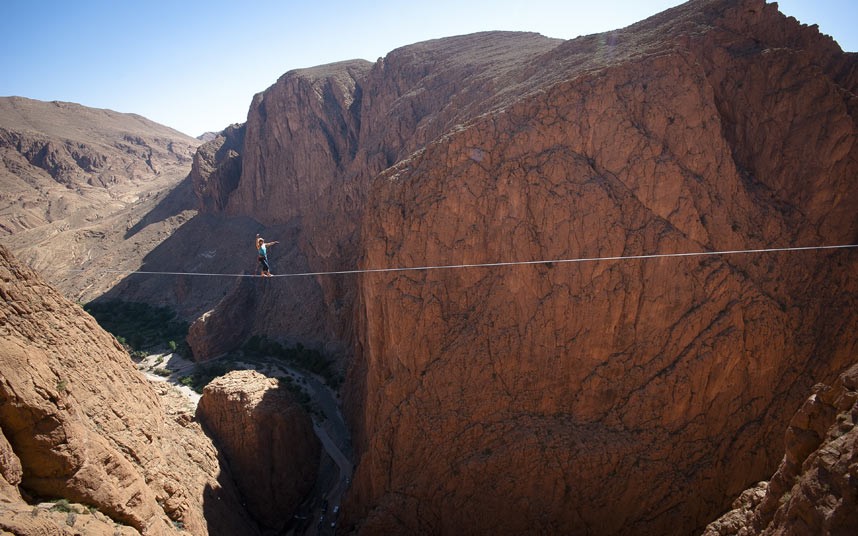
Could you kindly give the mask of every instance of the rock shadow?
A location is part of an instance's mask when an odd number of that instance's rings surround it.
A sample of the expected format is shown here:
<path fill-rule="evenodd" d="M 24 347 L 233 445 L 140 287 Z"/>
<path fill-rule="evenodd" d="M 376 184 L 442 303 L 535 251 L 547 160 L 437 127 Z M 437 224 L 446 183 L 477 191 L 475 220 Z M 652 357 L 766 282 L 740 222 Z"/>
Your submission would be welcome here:
<path fill-rule="evenodd" d="M 218 488 L 208 484 L 203 491 L 203 515 L 205 519 L 209 536 L 233 536 L 238 535 L 257 536 L 263 534 L 258 524 L 246 509 L 243 498 L 238 490 L 222 455 L 219 450 L 218 457 L 222 469 L 218 477 Z"/>
<path fill-rule="evenodd" d="M 264 228 L 252 218 L 240 217 L 231 218 L 207 214 L 198 214 L 179 227 L 172 235 L 157 246 L 144 257 L 141 265 L 135 273 L 130 273 L 97 300 L 137 301 L 171 307 L 186 319 L 192 319 L 212 307 L 226 295 L 240 275 L 253 275 L 258 267 L 253 241 L 256 233 Z M 277 251 L 272 250 L 272 262 L 279 260 Z"/>
<path fill-rule="evenodd" d="M 133 226 L 127 230 L 124 236 L 126 240 L 132 237 L 150 224 L 161 222 L 179 214 L 184 211 L 189 210 L 193 210 L 197 208 L 197 202 L 190 175 L 188 175 L 175 187 L 151 210 Z"/>

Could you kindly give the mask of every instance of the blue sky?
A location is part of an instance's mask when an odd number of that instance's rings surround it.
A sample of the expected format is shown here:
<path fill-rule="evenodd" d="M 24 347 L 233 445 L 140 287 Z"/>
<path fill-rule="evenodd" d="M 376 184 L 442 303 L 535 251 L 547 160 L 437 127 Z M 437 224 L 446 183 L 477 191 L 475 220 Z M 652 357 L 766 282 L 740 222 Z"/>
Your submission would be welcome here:
<path fill-rule="evenodd" d="M 221 0 L 41 0 L 1 0 L 0 11 L 0 96 L 16 95 L 42 100 L 59 100 L 138 114 L 194 136 L 245 120 L 252 95 L 267 88 L 288 70 L 355 58 L 374 61 L 399 46 L 430 39 L 487 30 L 533 31 L 564 39 L 620 28 L 682 2 L 678 0 L 516 0 L 440 0 L 418 3 L 389 0 L 366 1 L 248 0 L 244 3 Z M 858 0 L 780 0 L 780 10 L 833 36 L 845 51 L 858 51 Z"/>

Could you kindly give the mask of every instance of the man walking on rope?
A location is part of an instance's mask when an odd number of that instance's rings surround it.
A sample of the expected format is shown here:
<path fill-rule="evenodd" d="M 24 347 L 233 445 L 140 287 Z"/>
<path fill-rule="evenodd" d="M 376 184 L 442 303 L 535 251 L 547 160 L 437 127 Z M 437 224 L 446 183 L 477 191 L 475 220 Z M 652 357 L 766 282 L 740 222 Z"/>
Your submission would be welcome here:
<path fill-rule="evenodd" d="M 266 243 L 257 233 L 256 240 L 256 245 L 258 258 L 261 268 L 261 275 L 265 277 L 271 277 L 270 269 L 267 256 L 267 247 L 280 243 L 276 241 Z"/>

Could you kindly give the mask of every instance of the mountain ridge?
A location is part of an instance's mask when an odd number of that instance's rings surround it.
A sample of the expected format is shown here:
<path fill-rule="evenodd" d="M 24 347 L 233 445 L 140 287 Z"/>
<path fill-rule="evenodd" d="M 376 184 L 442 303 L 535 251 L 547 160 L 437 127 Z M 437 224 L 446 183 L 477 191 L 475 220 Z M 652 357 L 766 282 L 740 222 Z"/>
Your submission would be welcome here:
<path fill-rule="evenodd" d="M 117 280 L 102 273 L 107 267 L 133 269 L 145 254 L 194 213 L 193 191 L 179 186 L 190 170 L 193 153 L 201 142 L 136 114 L 126 114 L 64 102 L 46 102 L 18 97 L 0 98 L 0 207 L 0 231 L 3 241 L 21 258 L 44 273 L 70 296 L 87 301 L 106 292 Z M 130 240 L 124 233 L 133 229 L 159 204 L 169 207 L 154 228 L 146 226 Z"/>

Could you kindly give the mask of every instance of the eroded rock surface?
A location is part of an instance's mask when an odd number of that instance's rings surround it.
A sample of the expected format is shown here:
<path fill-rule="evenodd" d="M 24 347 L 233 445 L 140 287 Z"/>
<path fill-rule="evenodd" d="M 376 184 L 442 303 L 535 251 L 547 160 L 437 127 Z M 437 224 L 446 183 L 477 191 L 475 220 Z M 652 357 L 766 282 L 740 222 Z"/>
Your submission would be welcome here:
<path fill-rule="evenodd" d="M 471 118 L 492 108 L 497 92 L 510 91 L 513 81 L 501 77 L 508 71 L 522 68 L 562 42 L 531 33 L 489 32 L 475 36 L 464 36 L 410 45 L 394 51 L 375 64 L 360 59 L 288 72 L 253 100 L 243 130 L 224 131 L 222 139 L 203 146 L 204 151 L 224 154 L 223 158 L 195 162 L 193 174 L 203 209 L 220 215 L 254 218 L 265 227 L 264 236 L 281 241 L 288 253 L 274 259 L 273 273 L 353 270 L 362 254 L 359 232 L 370 181 L 381 171 Z M 353 275 L 336 278 L 299 278 L 277 281 L 264 290 L 267 302 L 236 316 L 237 309 L 229 307 L 212 312 L 226 323 L 254 317 L 254 333 L 290 339 L 342 359 L 352 353 L 357 280 Z M 241 177 L 218 180 L 219 172 L 236 160 L 221 148 L 240 146 Z M 222 349 L 230 346 L 225 340 L 214 346 L 200 337 L 201 347 Z M 236 243 L 234 251 L 246 251 L 247 243 Z M 195 355 L 205 358 L 206 352 L 194 348 Z M 218 324 L 209 314 L 207 321 Z"/>
<path fill-rule="evenodd" d="M 123 348 L 78 306 L 68 301 L 29 269 L 15 261 L 4 247 L 0 247 L 0 429 L 5 440 L 0 441 L 3 495 L 10 501 L 0 504 L 1 518 L 18 519 L 26 508 L 24 499 L 64 499 L 91 507 L 103 517 L 144 534 L 174 534 L 182 528 L 193 534 L 255 534 L 256 528 L 239 503 L 227 469 L 219 464 L 217 451 L 187 410 L 176 409 L 155 391 L 165 386 L 152 386 L 135 367 Z"/>
<path fill-rule="evenodd" d="M 505 268 L 370 274 L 361 277 L 358 361 L 353 371 L 355 436 L 364 440 L 347 513 L 361 532 L 684 534 L 699 530 L 748 485 L 763 478 L 778 465 L 783 427 L 813 381 L 829 377 L 852 359 L 856 324 L 856 253 L 846 251 L 583 263 L 547 263 Z M 476 118 L 391 167 L 374 182 L 363 221 L 364 268 L 549 260 L 855 242 L 857 227 L 854 57 L 841 55 L 833 43 L 760 2 L 693 2 L 622 31 L 566 42 L 543 57 L 541 68 L 552 73 L 551 83 L 487 116 Z"/>
<path fill-rule="evenodd" d="M 288 523 L 314 485 L 322 446 L 313 431 L 313 426 L 309 417 L 277 379 L 266 377 L 256 371 L 234 371 L 211 382 L 205 389 L 197 410 L 198 418 L 212 435 L 228 462 L 248 510 L 263 527 L 272 530 L 280 530 Z"/>
<path fill-rule="evenodd" d="M 770 483 L 763 482 L 756 489 L 745 491 L 733 505 L 733 510 L 707 526 L 704 536 L 807 534 L 847 535 L 858 533 L 858 427 L 858 366 L 853 366 L 841 375 L 833 385 L 818 384 L 791 421 L 785 435 L 785 454 Z"/>

